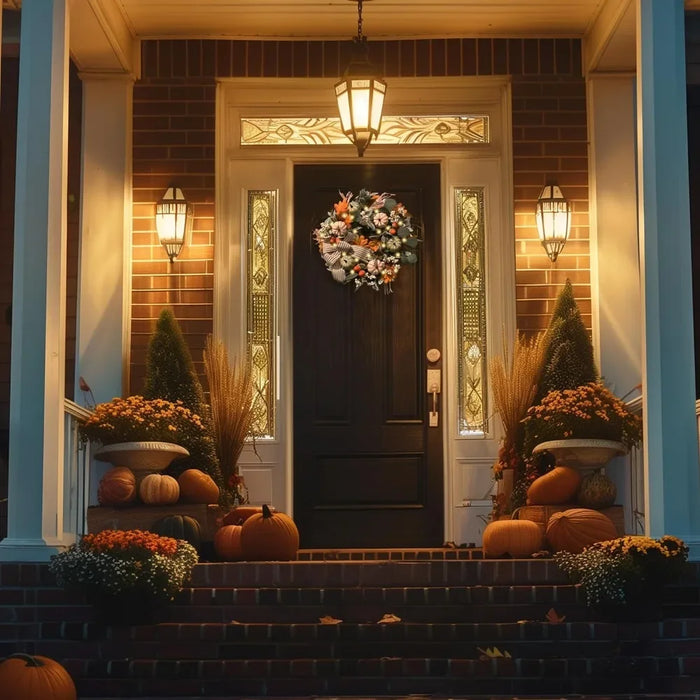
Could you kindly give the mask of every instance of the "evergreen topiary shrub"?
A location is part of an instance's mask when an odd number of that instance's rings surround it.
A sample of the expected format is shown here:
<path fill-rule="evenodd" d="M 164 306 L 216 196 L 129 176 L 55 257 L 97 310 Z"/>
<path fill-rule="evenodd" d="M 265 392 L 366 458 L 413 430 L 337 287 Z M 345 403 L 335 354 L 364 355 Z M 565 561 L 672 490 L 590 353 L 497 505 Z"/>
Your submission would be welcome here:
<path fill-rule="evenodd" d="M 556 390 L 574 389 L 579 386 L 595 382 L 599 379 L 599 373 L 595 364 L 593 347 L 590 335 L 583 322 L 580 310 L 576 302 L 571 281 L 567 279 L 564 287 L 559 295 L 553 312 L 548 331 L 549 340 L 545 355 L 543 370 L 538 387 L 535 403 L 539 403 L 549 391 Z"/>
<path fill-rule="evenodd" d="M 175 403 L 181 401 L 184 406 L 200 416 L 205 427 L 205 433 L 188 444 L 182 444 L 191 453 L 188 458 L 177 460 L 172 464 L 168 471 L 176 475 L 189 468 L 197 468 L 209 474 L 221 489 L 223 482 L 215 447 L 209 407 L 205 401 L 203 388 L 194 367 L 193 360 L 179 324 L 172 311 L 166 308 L 161 311 L 149 343 L 146 361 L 146 373 L 144 391 L 144 397 L 148 399 L 161 398 Z"/>

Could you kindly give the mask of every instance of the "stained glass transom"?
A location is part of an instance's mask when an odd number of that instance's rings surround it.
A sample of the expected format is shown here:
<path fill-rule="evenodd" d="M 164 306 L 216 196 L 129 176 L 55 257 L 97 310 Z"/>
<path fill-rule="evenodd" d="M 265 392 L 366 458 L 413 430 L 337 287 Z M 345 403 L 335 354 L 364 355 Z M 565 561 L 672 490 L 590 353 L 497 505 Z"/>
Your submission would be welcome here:
<path fill-rule="evenodd" d="M 260 438 L 273 438 L 275 434 L 276 359 L 275 304 L 275 265 L 274 246 L 277 224 L 277 191 L 248 191 L 247 229 L 248 263 L 247 267 L 248 355 L 252 370 L 254 397 L 254 410 L 253 435 Z"/>
<path fill-rule="evenodd" d="M 487 376 L 485 265 L 484 202 L 483 188 L 457 188 L 455 192 L 456 219 L 457 281 L 457 316 L 459 405 L 458 409 L 459 433 L 463 435 L 482 434 L 487 430 L 486 382 Z"/>
<path fill-rule="evenodd" d="M 489 142 L 489 122 L 487 116 L 440 116 L 386 116 L 382 117 L 381 132 L 374 143 L 380 144 L 477 144 Z M 299 118 L 266 118 L 241 118 L 241 145 L 249 146 L 260 145 L 329 145 L 350 143 L 342 131 L 338 117 Z"/>

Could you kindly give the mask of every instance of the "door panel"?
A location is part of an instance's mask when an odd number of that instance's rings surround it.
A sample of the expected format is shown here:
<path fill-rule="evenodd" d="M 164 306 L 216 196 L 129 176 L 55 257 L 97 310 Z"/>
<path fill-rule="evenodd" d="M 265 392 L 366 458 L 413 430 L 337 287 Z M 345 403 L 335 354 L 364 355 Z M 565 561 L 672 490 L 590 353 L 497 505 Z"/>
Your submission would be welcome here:
<path fill-rule="evenodd" d="M 294 408 L 294 515 L 305 547 L 434 546 L 443 542 L 443 472 L 441 428 L 427 426 L 426 350 L 441 344 L 440 267 L 440 168 L 436 164 L 366 165 L 300 165 L 295 167 L 293 270 Z M 390 294 L 334 283 L 320 256 L 311 234 L 339 198 L 339 193 L 363 189 L 391 193 L 410 210 L 421 240 L 417 265 L 403 265 Z"/>

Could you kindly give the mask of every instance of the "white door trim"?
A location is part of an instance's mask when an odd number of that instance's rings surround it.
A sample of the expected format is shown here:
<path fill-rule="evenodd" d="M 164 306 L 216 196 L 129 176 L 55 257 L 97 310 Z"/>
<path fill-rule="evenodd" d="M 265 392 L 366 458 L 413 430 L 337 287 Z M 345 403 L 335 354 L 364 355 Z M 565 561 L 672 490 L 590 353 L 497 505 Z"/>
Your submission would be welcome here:
<path fill-rule="evenodd" d="M 231 349 L 243 349 L 245 334 L 245 258 L 244 253 L 246 194 L 250 189 L 275 189 L 279 191 L 279 233 L 277 246 L 279 365 L 278 437 L 273 441 L 256 441 L 264 463 L 245 450 L 240 465 L 250 486 L 252 477 L 263 491 L 251 493 L 254 501 L 268 500 L 292 513 L 292 409 L 291 240 L 293 221 L 293 168 L 296 163 L 315 162 L 358 163 L 353 145 L 240 146 L 240 117 L 245 116 L 336 116 L 332 79 L 233 78 L 219 80 L 217 93 L 216 152 L 216 240 L 214 264 L 214 334 Z M 487 343 L 492 352 L 500 352 L 503 336 L 509 343 L 515 331 L 515 256 L 513 230 L 510 82 L 507 77 L 451 78 L 391 78 L 384 112 L 412 116 L 434 114 L 485 114 L 490 118 L 490 144 L 369 146 L 363 162 L 436 162 L 441 164 L 442 190 L 443 300 L 444 415 L 445 539 L 459 541 L 462 512 L 455 509 L 467 495 L 462 478 L 455 478 L 456 462 L 494 458 L 500 428 L 492 420 L 489 434 L 478 446 L 473 438 L 459 438 L 456 428 L 456 358 L 454 247 L 454 187 L 485 186 L 487 215 L 487 311 L 490 320 Z"/>

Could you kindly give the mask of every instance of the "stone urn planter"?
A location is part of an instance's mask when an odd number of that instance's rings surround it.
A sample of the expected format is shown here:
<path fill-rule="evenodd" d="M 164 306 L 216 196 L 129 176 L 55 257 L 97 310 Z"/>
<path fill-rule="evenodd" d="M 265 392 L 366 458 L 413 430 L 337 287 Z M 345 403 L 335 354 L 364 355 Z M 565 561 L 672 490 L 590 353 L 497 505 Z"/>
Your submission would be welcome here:
<path fill-rule="evenodd" d="M 130 468 L 133 472 L 152 472 L 163 471 L 176 459 L 189 456 L 188 450 L 178 444 L 163 442 L 125 442 L 106 445 L 101 447 L 94 451 L 93 455 L 97 460 L 108 462 L 116 466 L 122 466 Z"/>
<path fill-rule="evenodd" d="M 599 439 L 562 439 L 543 442 L 534 447 L 533 454 L 537 454 L 546 451 L 554 456 L 557 466 L 568 466 L 584 471 L 594 470 L 603 467 L 612 459 L 627 453 L 627 449 L 623 443 L 615 441 Z"/>

